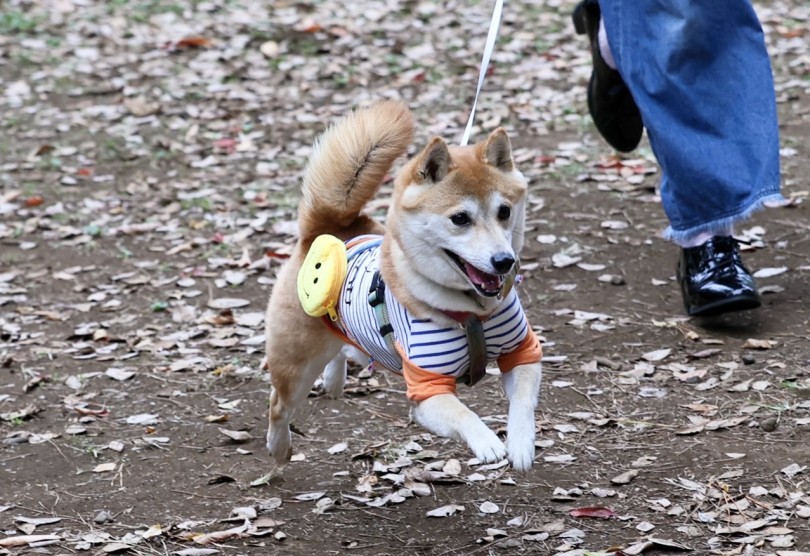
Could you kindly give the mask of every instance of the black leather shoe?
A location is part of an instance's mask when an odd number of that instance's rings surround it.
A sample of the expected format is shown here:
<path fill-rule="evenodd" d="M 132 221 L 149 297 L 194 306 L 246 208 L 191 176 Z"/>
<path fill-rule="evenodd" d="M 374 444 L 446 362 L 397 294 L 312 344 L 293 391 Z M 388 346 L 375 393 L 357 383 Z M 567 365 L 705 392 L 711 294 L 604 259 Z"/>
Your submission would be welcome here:
<path fill-rule="evenodd" d="M 727 236 L 717 236 L 700 246 L 682 249 L 677 271 L 677 276 L 682 290 L 686 311 L 691 316 L 711 316 L 729 312 L 753 309 L 761 306 L 761 300 L 752 277 L 741 261 L 737 242 L 734 238 Z"/>
<path fill-rule="evenodd" d="M 588 87 L 588 108 L 595 125 L 602 136 L 614 149 L 624 152 L 632 151 L 637 147 L 642 137 L 643 123 L 639 110 L 629 90 L 622 79 L 618 71 L 608 66 L 602 57 L 599 46 L 598 35 L 601 11 L 597 0 L 582 0 L 575 9 L 572 18 L 577 34 L 587 34 L 590 42 L 593 64 L 593 68 Z"/>

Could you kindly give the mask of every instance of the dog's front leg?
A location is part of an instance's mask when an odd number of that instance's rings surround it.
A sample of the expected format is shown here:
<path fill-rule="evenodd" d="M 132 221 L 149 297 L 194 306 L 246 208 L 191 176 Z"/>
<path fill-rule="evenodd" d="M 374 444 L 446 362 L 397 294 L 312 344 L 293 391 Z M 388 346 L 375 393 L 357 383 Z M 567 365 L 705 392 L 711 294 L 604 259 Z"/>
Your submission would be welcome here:
<path fill-rule="evenodd" d="M 502 375 L 502 384 L 509 401 L 509 408 L 506 445 L 508 457 L 512 465 L 516 470 L 525 471 L 531 468 L 535 453 L 535 409 L 538 401 L 542 372 L 541 363 L 516 366 L 512 371 Z"/>
<path fill-rule="evenodd" d="M 465 442 L 481 462 L 490 463 L 502 460 L 506 454 L 506 449 L 504 445 L 495 433 L 485 425 L 477 415 L 463 404 L 455 395 L 447 393 L 435 395 L 420 402 L 413 408 L 413 417 L 422 426 L 436 435 L 451 438 Z"/>

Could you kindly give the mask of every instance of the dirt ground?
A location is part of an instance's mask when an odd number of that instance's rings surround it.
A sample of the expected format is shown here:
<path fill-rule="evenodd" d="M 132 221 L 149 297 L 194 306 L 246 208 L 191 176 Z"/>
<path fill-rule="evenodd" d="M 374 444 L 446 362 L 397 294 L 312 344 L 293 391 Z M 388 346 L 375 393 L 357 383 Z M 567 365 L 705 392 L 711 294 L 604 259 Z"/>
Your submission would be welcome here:
<path fill-rule="evenodd" d="M 791 204 L 759 213 L 736 232 L 750 242 L 744 255 L 765 295 L 759 311 L 707 320 L 687 319 L 674 277 L 677 248 L 660 238 L 666 223 L 656 192 L 658 172 L 647 143 L 629 157 L 617 158 L 597 135 L 586 113 L 585 87 L 590 69 L 585 41 L 570 26 L 571 1 L 509 3 L 479 110 L 475 138 L 501 124 L 510 130 L 518 163 L 531 182 L 522 299 L 544 343 L 545 360 L 535 466 L 523 475 L 502 464 L 481 466 L 461 444 L 432 436 L 410 422 L 401 379 L 354 367 L 343 399 L 327 399 L 317 386 L 295 421 L 293 462 L 275 473 L 264 447 L 268 378 L 261 372 L 263 309 L 277 270 L 294 239 L 297 184 L 312 140 L 334 116 L 378 96 L 401 97 L 412 106 L 420 127 L 414 151 L 436 133 L 456 142 L 470 109 L 491 3 L 374 1 L 359 3 L 231 0 L 122 2 L 10 0 L 0 14 L 0 431 L 0 554 L 420 554 L 670 554 L 810 555 L 810 221 L 807 200 L 810 190 L 810 6 L 800 0 L 758 3 L 773 61 L 781 122 L 783 189 Z M 492 377 L 460 396 L 496 430 L 505 430 L 506 402 Z M 382 217 L 387 206 L 384 196 L 371 208 Z"/>

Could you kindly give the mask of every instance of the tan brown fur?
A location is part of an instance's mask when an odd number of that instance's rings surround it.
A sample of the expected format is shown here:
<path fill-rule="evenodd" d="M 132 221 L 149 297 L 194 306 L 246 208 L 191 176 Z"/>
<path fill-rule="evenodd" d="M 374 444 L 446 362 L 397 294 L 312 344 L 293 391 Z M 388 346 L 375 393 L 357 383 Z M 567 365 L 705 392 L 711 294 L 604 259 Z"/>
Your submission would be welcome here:
<path fill-rule="evenodd" d="M 359 216 L 365 205 L 376 193 L 395 160 L 404 153 L 413 140 L 414 127 L 412 113 L 403 103 L 394 101 L 381 101 L 366 109 L 350 113 L 337 124 L 330 127 L 315 143 L 310 161 L 304 171 L 301 202 L 299 206 L 299 222 L 302 244 L 307 245 L 320 233 L 330 233 L 342 239 L 358 228 L 363 229 L 373 224 L 368 218 Z"/>

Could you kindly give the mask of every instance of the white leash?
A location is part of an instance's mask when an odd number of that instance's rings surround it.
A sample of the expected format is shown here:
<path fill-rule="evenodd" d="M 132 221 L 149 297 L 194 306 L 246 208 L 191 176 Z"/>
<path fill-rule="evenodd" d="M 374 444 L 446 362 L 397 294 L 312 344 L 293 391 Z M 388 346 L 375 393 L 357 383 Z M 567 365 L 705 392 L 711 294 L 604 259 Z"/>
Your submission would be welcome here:
<path fill-rule="evenodd" d="M 467 125 L 460 142 L 461 147 L 467 145 L 471 131 L 477 106 L 478 99 L 481 91 L 495 43 L 500 23 L 504 0 L 496 0 L 496 4 L 493 13 L 487 37 L 481 64 L 478 82 L 477 89 Z"/>

